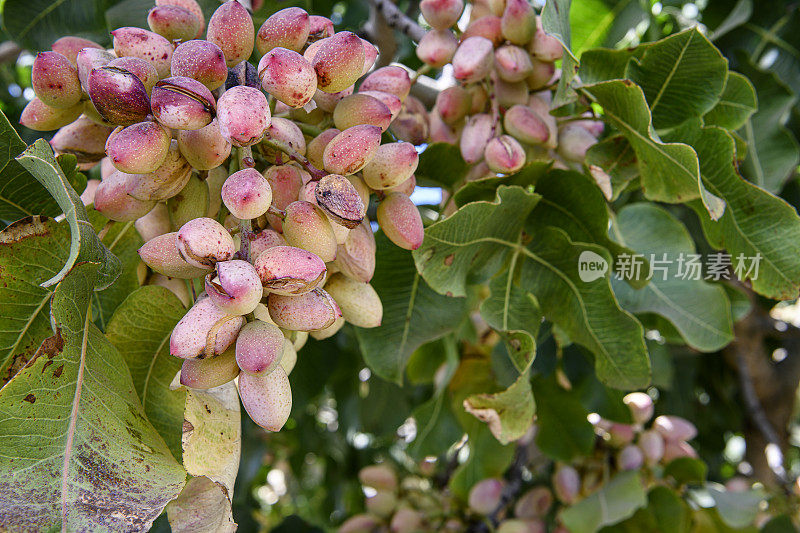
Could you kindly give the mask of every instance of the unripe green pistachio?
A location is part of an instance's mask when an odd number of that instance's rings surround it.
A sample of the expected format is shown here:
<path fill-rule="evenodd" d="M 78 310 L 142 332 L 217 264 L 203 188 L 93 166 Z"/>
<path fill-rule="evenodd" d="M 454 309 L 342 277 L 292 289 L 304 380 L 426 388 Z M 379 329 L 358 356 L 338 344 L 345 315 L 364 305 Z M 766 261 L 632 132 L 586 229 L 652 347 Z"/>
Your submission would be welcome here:
<path fill-rule="evenodd" d="M 171 57 L 173 50 L 172 43 L 162 36 L 156 33 L 139 28 L 131 27 L 122 27 L 111 32 L 113 39 L 113 46 L 117 57 L 129 56 L 139 58 L 152 63 L 156 69 L 160 78 L 168 77 L 170 70 Z"/>
<path fill-rule="evenodd" d="M 30 129 L 38 131 L 49 131 L 58 129 L 71 123 L 79 117 L 83 109 L 83 104 L 79 103 L 70 108 L 64 109 L 55 108 L 45 105 L 38 97 L 34 97 L 24 108 L 20 118 L 20 124 Z"/>
<path fill-rule="evenodd" d="M 484 157 L 490 169 L 495 172 L 508 174 L 516 172 L 524 166 L 526 160 L 526 156 L 524 150 L 517 140 L 507 135 L 503 135 L 493 139 L 488 143 L 484 152 Z"/>
<path fill-rule="evenodd" d="M 183 359 L 204 358 L 220 355 L 233 345 L 239 332 L 245 321 L 243 317 L 228 315 L 216 307 L 208 296 L 201 296 L 192 307 L 176 325 L 170 336 L 170 354 Z"/>
<path fill-rule="evenodd" d="M 154 238 L 165 234 L 171 232 L 171 226 L 167 209 L 165 203 L 157 203 L 155 207 L 148 213 L 135 221 L 134 226 L 141 237 L 143 241 L 147 242 Z M 177 248 L 174 252 L 177 253 Z"/>
<path fill-rule="evenodd" d="M 303 107 L 312 99 L 317 89 L 317 76 L 311 64 L 300 53 L 281 47 L 276 47 L 265 54 L 261 59 L 258 66 L 258 72 L 262 88 L 280 101 L 293 108 Z"/>
<path fill-rule="evenodd" d="M 394 492 L 382 491 L 377 491 L 377 492 L 369 496 L 365 499 L 365 507 L 367 511 L 375 515 L 386 519 L 391 516 L 397 505 L 397 497 Z"/>
<path fill-rule="evenodd" d="M 208 23 L 207 36 L 208 41 L 214 43 L 223 51 L 228 67 L 233 67 L 249 58 L 253 51 L 255 40 L 255 31 L 252 18 L 246 8 L 235 0 L 226 2 L 216 9 Z"/>
<path fill-rule="evenodd" d="M 332 324 L 326 328 L 319 330 L 315 330 L 308 333 L 313 338 L 318 341 L 326 339 L 331 337 L 337 334 L 341 330 L 345 323 L 345 319 L 342 317 L 337 317 L 333 324 Z"/>
<path fill-rule="evenodd" d="M 529 90 L 526 81 L 514 82 L 507 82 L 499 78 L 495 84 L 495 97 L 500 106 L 508 108 L 517 105 L 525 105 L 529 99 Z"/>
<path fill-rule="evenodd" d="M 505 40 L 502 34 L 502 22 L 500 16 L 487 15 L 471 22 L 461 36 L 462 42 L 472 37 L 482 37 L 488 39 L 494 46 L 498 46 Z"/>
<path fill-rule="evenodd" d="M 579 495 L 581 484 L 580 476 L 576 469 L 569 465 L 560 464 L 556 468 L 552 481 L 555 494 L 558 499 L 563 503 L 569 505 L 575 502 Z"/>
<path fill-rule="evenodd" d="M 166 288 L 178 297 L 182 304 L 187 308 L 192 305 L 192 296 L 189 292 L 187 285 L 184 280 L 168 277 L 158 273 L 153 273 L 148 279 L 147 284 Z M 144 263 L 139 264 L 144 265 Z"/>
<path fill-rule="evenodd" d="M 128 191 L 130 186 L 130 174 L 115 172 L 108 178 L 102 181 L 95 192 L 94 205 L 95 209 L 111 220 L 122 222 L 133 221 L 147 214 L 155 205 L 156 201 L 141 200 L 131 197 Z"/>
<path fill-rule="evenodd" d="M 411 89 L 411 81 L 408 73 L 404 68 L 392 65 L 392 66 L 381 67 L 370 74 L 365 78 L 359 87 L 359 92 L 368 91 L 378 91 L 393 94 L 398 97 L 401 101 L 405 101 Z"/>
<path fill-rule="evenodd" d="M 90 40 L 72 36 L 66 36 L 58 39 L 51 45 L 51 50 L 64 56 L 75 66 L 77 66 L 77 56 L 80 51 L 85 48 L 92 48 L 104 50 L 102 46 Z"/>
<path fill-rule="evenodd" d="M 358 192 L 353 185 L 346 177 L 335 174 L 329 174 L 321 179 L 317 184 L 314 192 L 316 203 L 334 222 L 351 229 L 359 225 L 366 214 L 366 208 Z"/>
<path fill-rule="evenodd" d="M 196 130 L 179 130 L 177 134 L 177 141 L 180 152 L 193 168 L 200 170 L 211 170 L 220 166 L 230 156 L 232 145 L 221 135 L 217 119 L 213 119 L 208 125 Z"/>
<path fill-rule="evenodd" d="M 548 126 L 544 120 L 534 110 L 527 106 L 521 105 L 515 105 L 506 112 L 504 119 L 504 129 L 510 135 L 520 141 L 529 144 L 542 144 L 548 142 L 550 133 Z"/>
<path fill-rule="evenodd" d="M 261 141 L 270 124 L 271 116 L 269 105 L 265 95 L 260 90 L 250 87 L 238 86 L 226 91 L 219 100 L 217 106 L 217 116 L 221 135 L 235 146 L 241 147 L 253 145 Z"/>
<path fill-rule="evenodd" d="M 147 17 L 148 25 L 152 31 L 162 36 L 170 41 L 186 41 L 195 37 L 203 28 L 203 21 L 197 18 L 194 14 L 187 10 L 174 5 L 157 5 L 150 10 Z"/>
<path fill-rule="evenodd" d="M 169 128 L 191 130 L 199 129 L 209 124 L 214 117 L 216 110 L 214 97 L 205 85 L 191 78 L 179 76 L 175 76 L 157 82 L 152 91 L 151 105 L 153 114 L 160 123 Z"/>
<path fill-rule="evenodd" d="M 390 193 L 380 202 L 377 212 L 377 220 L 385 235 L 396 245 L 409 250 L 417 249 L 422 243 L 424 236 L 424 229 L 421 217 L 417 208 L 408 196 L 398 193 Z"/>
<path fill-rule="evenodd" d="M 216 44 L 203 40 L 189 40 L 179 45 L 173 52 L 171 62 L 171 77 L 186 77 L 194 79 L 200 82 L 212 91 L 223 85 L 227 81 L 228 71 L 224 53 Z"/>
<path fill-rule="evenodd" d="M 145 174 L 153 172 L 163 164 L 169 151 L 171 138 L 170 132 L 157 123 L 147 121 L 124 127 L 118 127 L 108 138 L 105 144 L 105 150 L 112 164 L 120 171 L 132 174 Z"/>
<path fill-rule="evenodd" d="M 345 31 L 336 33 L 331 37 L 313 43 L 318 46 L 311 63 L 317 76 L 317 82 L 318 88 L 325 92 L 334 93 L 344 90 L 354 84 L 363 73 L 365 62 L 365 55 L 364 46 L 358 36 L 350 32 Z"/>
<path fill-rule="evenodd" d="M 222 203 L 221 194 L 221 189 L 228 176 L 227 168 L 220 166 L 210 169 L 205 180 L 209 191 L 209 208 L 206 216 L 210 218 L 215 218 L 219 212 Z"/>
<path fill-rule="evenodd" d="M 378 127 L 385 132 L 392 120 L 392 114 L 388 107 L 381 101 L 371 96 L 362 93 L 358 93 L 343 98 L 337 105 L 334 111 L 333 116 L 335 127 L 341 130 L 344 130 L 351 127 L 364 124 L 373 125 Z"/>
<path fill-rule="evenodd" d="M 258 31 L 255 44 L 260 55 L 264 55 L 275 47 L 281 47 L 298 52 L 302 50 L 308 39 L 310 29 L 309 16 L 305 10 L 295 7 L 291 7 L 277 11 L 264 22 Z"/>
<path fill-rule="evenodd" d="M 204 217 L 208 211 L 209 197 L 209 192 L 206 183 L 195 174 L 191 175 L 185 186 L 176 194 L 167 200 L 167 208 L 172 227 L 176 229 L 181 227 L 186 223 L 196 218 Z"/>
<path fill-rule="evenodd" d="M 487 0 L 487 4 L 490 11 L 493 15 L 500 16 L 502 15 L 506 4 L 506 0 Z"/>
<path fill-rule="evenodd" d="M 512 519 L 504 519 L 498 526 L 496 530 L 497 533 L 546 533 L 547 530 L 545 524 L 540 520 L 536 519 L 532 520 Z"/>
<path fill-rule="evenodd" d="M 76 67 L 72 64 L 68 58 L 56 52 L 49 51 L 38 53 L 31 69 L 31 85 L 36 95 L 43 103 L 56 108 L 69 108 L 75 106 L 81 99 L 82 91 Z"/>
<path fill-rule="evenodd" d="M 445 29 L 441 30 L 432 30 L 425 34 L 418 44 L 416 51 L 417 56 L 420 60 L 434 68 L 441 68 L 452 60 L 454 54 L 458 46 L 458 40 L 450 29 Z"/>
<path fill-rule="evenodd" d="M 337 317 L 343 316 L 341 311 L 332 297 L 326 291 L 316 288 L 311 291 L 300 295 L 288 296 L 270 293 L 267 300 L 267 305 L 271 318 L 279 327 L 299 331 L 310 331 L 324 329 L 333 324 Z"/>
<path fill-rule="evenodd" d="M 179 254 L 177 246 L 177 232 L 171 232 L 149 239 L 138 251 L 141 258 L 151 269 L 170 278 L 191 279 L 203 276 L 209 271 L 210 267 L 199 267 L 191 265 Z"/>
<path fill-rule="evenodd" d="M 241 260 L 230 260 L 216 263 L 214 272 L 207 274 L 205 278 L 205 289 L 210 298 L 219 309 L 230 315 L 244 315 L 252 312 L 261 299 L 263 292 L 259 277 L 254 268 L 249 262 Z"/>
<path fill-rule="evenodd" d="M 382 144 L 376 151 L 375 155 L 363 169 L 363 179 L 370 188 L 377 190 L 392 188 L 404 182 L 411 177 L 416 170 L 419 162 L 419 156 L 413 145 L 408 142 Z"/>
<path fill-rule="evenodd" d="M 380 144 L 381 136 L 381 130 L 378 126 L 366 125 L 359 125 L 344 130 L 331 140 L 324 149 L 323 160 L 325 170 L 333 174 L 350 175 L 362 169 L 374 156 Z"/>
<path fill-rule="evenodd" d="M 283 356 L 280 360 L 280 365 L 286 373 L 288 375 L 290 375 L 296 364 L 297 360 L 297 349 L 292 341 L 288 338 L 284 338 L 284 349 Z M 309 333 L 305 332 L 292 332 L 298 335 L 302 335 L 304 339 L 307 339 Z"/>
<path fill-rule="evenodd" d="M 523 45 L 529 42 L 533 37 L 536 31 L 536 14 L 534 9 L 528 0 L 507 0 L 505 8 L 501 20 L 503 36 L 513 44 Z"/>
<path fill-rule="evenodd" d="M 366 185 L 362 178 L 356 175 L 350 175 L 346 177 L 351 183 L 355 189 L 358 193 L 362 201 L 365 206 L 369 206 L 371 192 L 370 188 Z"/>
<path fill-rule="evenodd" d="M 326 291 L 334 298 L 339 306 L 346 321 L 358 327 L 371 328 L 380 326 L 383 314 L 383 307 L 379 296 L 371 285 L 350 279 L 340 273 L 331 276 L 325 286 Z"/>
<path fill-rule="evenodd" d="M 331 224 L 323 211 L 313 203 L 302 201 L 295 201 L 288 205 L 285 210 L 286 215 L 283 221 L 283 234 L 288 244 L 311 252 L 319 256 L 325 263 L 335 259 L 337 242 Z"/>
<path fill-rule="evenodd" d="M 273 324 L 258 320 L 247 324 L 242 328 L 236 342 L 236 362 L 242 371 L 251 374 L 260 374 L 265 375 L 273 371 L 279 366 L 284 355 L 285 345 L 285 337 L 279 328 Z"/>
<path fill-rule="evenodd" d="M 177 233 L 177 248 L 182 257 L 190 264 L 201 268 L 213 266 L 217 262 L 230 260 L 235 252 L 233 240 L 227 230 L 218 222 L 209 218 L 198 218 L 184 224 Z"/>
<path fill-rule="evenodd" d="M 506 484 L 503 480 L 494 478 L 489 478 L 480 481 L 473 486 L 468 495 L 468 504 L 471 510 L 478 514 L 485 516 L 489 515 L 497 509 L 501 501 L 502 494 Z"/>
<path fill-rule="evenodd" d="M 223 385 L 236 378 L 240 372 L 233 349 L 229 348 L 223 354 L 203 359 L 184 359 L 180 374 L 180 383 L 188 388 L 205 390 Z"/>
<path fill-rule="evenodd" d="M 494 59 L 494 48 L 492 42 L 483 37 L 475 36 L 466 39 L 462 41 L 455 53 L 452 62 L 454 75 L 456 79 L 468 83 L 480 81 L 488 75 L 493 67 Z"/>
<path fill-rule="evenodd" d="M 270 167 L 265 171 L 264 176 L 270 185 L 272 193 L 272 206 L 280 210 L 285 210 L 288 205 L 297 200 L 300 190 L 303 185 L 301 170 L 292 165 L 279 165 Z M 283 232 L 283 221 L 276 215 L 269 214 L 267 217 L 271 226 L 279 232 Z"/>
<path fill-rule="evenodd" d="M 323 168 L 323 156 L 324 150 L 328 143 L 342 131 L 336 128 L 329 128 L 324 131 L 309 141 L 307 145 L 306 156 L 312 165 L 317 168 Z"/>
<path fill-rule="evenodd" d="M 180 152 L 176 141 L 172 140 L 164 160 L 156 170 L 148 174 L 138 174 L 132 175 L 131 182 L 128 192 L 132 197 L 143 200 L 152 200 L 159 201 L 168 199 L 179 193 L 188 184 L 191 174 L 191 167 Z"/>
<path fill-rule="evenodd" d="M 105 155 L 104 148 L 106 140 L 111 132 L 111 128 L 99 125 L 95 123 L 86 117 L 80 117 L 74 122 L 61 128 L 49 142 L 57 154 L 70 154 L 76 156 L 78 164 L 95 163 L 99 162 Z"/>

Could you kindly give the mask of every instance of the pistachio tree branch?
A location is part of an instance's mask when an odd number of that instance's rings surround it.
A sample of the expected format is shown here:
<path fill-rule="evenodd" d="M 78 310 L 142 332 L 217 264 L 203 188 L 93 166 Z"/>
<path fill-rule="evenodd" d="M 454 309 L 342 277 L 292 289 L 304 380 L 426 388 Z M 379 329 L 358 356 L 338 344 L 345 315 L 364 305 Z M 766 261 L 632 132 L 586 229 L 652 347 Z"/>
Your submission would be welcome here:
<path fill-rule="evenodd" d="M 422 27 L 404 13 L 390 0 L 370 0 L 370 2 L 383 17 L 388 25 L 392 28 L 406 35 L 418 43 L 427 32 Z"/>

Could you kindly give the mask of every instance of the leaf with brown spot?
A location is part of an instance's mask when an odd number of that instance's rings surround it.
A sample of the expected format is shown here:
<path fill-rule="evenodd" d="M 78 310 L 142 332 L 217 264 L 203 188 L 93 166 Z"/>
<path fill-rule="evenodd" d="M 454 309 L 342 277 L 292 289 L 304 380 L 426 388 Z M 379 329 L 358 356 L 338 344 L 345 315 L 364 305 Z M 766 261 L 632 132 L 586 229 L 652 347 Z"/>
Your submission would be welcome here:
<path fill-rule="evenodd" d="M 0 436 L 4 449 L 0 459 L 0 530 L 31 531 L 62 529 L 66 531 L 146 531 L 169 502 L 177 496 L 185 483 L 185 471 L 172 456 L 163 440 L 146 418 L 123 357 L 90 320 L 91 295 L 99 278 L 99 264 L 80 263 L 57 285 L 52 300 L 52 319 L 64 343 L 51 342 L 3 388 L 0 398 Z M 58 378 L 48 368 L 62 369 Z M 35 403 L 25 399 L 35 395 Z"/>

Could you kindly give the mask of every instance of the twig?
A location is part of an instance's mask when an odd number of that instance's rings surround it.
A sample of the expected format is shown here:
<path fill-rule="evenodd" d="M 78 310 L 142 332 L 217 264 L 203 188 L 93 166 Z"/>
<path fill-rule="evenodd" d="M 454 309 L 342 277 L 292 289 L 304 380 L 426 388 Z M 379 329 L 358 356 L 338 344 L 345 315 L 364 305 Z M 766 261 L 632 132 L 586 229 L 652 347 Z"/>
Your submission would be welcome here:
<path fill-rule="evenodd" d="M 324 171 L 313 166 L 307 158 L 292 148 L 286 143 L 270 139 L 265 137 L 260 144 L 265 145 L 280 151 L 287 155 L 291 160 L 297 162 L 307 170 L 312 175 L 312 181 L 317 181 L 329 174 Z"/>
<path fill-rule="evenodd" d="M 413 40 L 419 42 L 427 32 L 420 26 L 403 12 L 393 3 L 389 0 L 370 0 L 370 2 L 384 18 L 389 26 L 411 38 Z"/>
<path fill-rule="evenodd" d="M 503 513 L 508 506 L 516 499 L 522 487 L 523 482 L 522 478 L 523 470 L 530 460 L 528 452 L 528 447 L 524 445 L 518 445 L 515 452 L 515 457 L 513 462 L 507 472 L 507 482 L 502 492 L 498 505 L 492 513 L 487 516 L 487 522 L 481 522 L 473 524 L 468 530 L 469 533 L 487 533 L 494 530 L 499 524 L 503 517 Z"/>

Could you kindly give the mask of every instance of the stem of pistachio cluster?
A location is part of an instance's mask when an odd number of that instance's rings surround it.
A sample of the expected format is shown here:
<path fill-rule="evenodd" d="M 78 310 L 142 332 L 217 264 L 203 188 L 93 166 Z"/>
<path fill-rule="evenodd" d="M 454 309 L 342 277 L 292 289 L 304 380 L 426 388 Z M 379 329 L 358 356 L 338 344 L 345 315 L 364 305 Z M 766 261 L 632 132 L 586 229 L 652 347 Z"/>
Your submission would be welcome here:
<path fill-rule="evenodd" d="M 325 176 L 329 174 L 324 171 L 319 169 L 312 165 L 307 158 L 295 150 L 283 143 L 265 138 L 262 142 L 262 144 L 280 151 L 287 155 L 291 160 L 297 162 L 306 169 L 312 176 L 312 181 L 318 181 Z"/>
<path fill-rule="evenodd" d="M 432 70 L 431 65 L 425 64 L 415 71 L 415 72 L 411 78 L 411 85 L 415 84 L 419 77 L 423 75 Z"/>
<path fill-rule="evenodd" d="M 250 146 L 238 147 L 238 155 L 239 167 L 240 169 L 251 168 L 255 167 L 255 161 L 253 157 L 252 149 Z"/>
<path fill-rule="evenodd" d="M 271 205 L 268 210 L 268 214 L 270 214 L 274 215 L 278 217 L 282 220 L 284 220 L 286 216 L 286 212 Z"/>
<path fill-rule="evenodd" d="M 318 126 L 307 124 L 300 122 L 295 122 L 295 123 L 301 131 L 303 133 L 310 136 L 315 137 L 322 133 L 323 129 Z"/>

